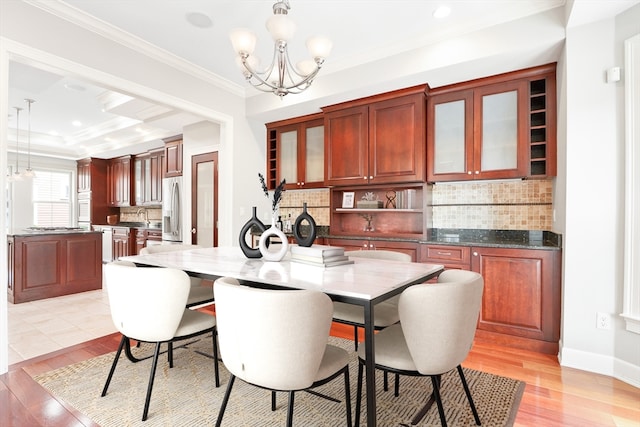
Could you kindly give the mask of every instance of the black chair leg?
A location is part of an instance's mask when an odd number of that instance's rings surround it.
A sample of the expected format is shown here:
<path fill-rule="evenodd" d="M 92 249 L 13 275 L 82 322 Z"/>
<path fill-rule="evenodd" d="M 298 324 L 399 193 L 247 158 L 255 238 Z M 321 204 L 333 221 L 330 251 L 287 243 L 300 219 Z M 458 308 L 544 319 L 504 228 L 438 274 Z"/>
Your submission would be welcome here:
<path fill-rule="evenodd" d="M 399 384 L 400 376 L 397 372 L 395 375 L 394 394 L 394 396 L 397 397 L 399 396 Z"/>
<path fill-rule="evenodd" d="M 350 389 L 349 370 L 347 365 L 344 372 L 345 382 L 345 400 L 347 420 L 347 427 L 352 427 L 351 400 Z"/>
<path fill-rule="evenodd" d="M 168 343 L 168 355 L 169 367 L 172 368 L 173 368 L 173 344 L 170 340 Z"/>
<path fill-rule="evenodd" d="M 146 421 L 148 414 L 150 402 L 156 369 L 159 356 L 160 352 L 161 342 L 157 342 L 153 358 L 151 371 L 150 374 L 149 381 L 145 403 L 143 412 L 142 421 Z"/>
<path fill-rule="evenodd" d="M 276 410 L 276 393 L 275 391 L 271 391 L 271 410 L 274 411 Z"/>
<path fill-rule="evenodd" d="M 361 406 L 362 394 L 363 372 L 363 365 L 360 363 L 358 363 L 357 389 L 356 401 L 355 416 L 355 427 L 359 427 L 360 423 L 360 416 Z"/>
<path fill-rule="evenodd" d="M 481 425 L 480 419 L 474 403 L 464 374 L 461 366 L 458 364 L 457 368 L 463 387 L 469 403 L 473 413 L 476 425 Z"/>
<path fill-rule="evenodd" d="M 295 396 L 295 392 L 293 391 L 289 391 L 288 407 L 287 416 L 286 426 L 288 427 L 292 427 L 293 425 L 293 412 Z"/>
<path fill-rule="evenodd" d="M 230 375 L 229 381 L 221 406 L 216 423 L 216 427 L 220 427 L 226 407 L 227 406 L 230 395 L 234 382 L 236 378 L 234 375 Z"/>
<path fill-rule="evenodd" d="M 447 427 L 447 425 L 439 389 L 440 387 L 440 378 L 437 376 L 431 376 L 432 383 L 433 387 L 433 395 L 435 399 L 437 406 L 442 426 L 443 427 Z"/>
<path fill-rule="evenodd" d="M 122 337 L 117 351 L 105 384 L 102 392 L 101 397 L 104 397 L 110 384 L 110 382 L 115 371 L 118 360 L 128 338 L 123 335 Z"/>
<path fill-rule="evenodd" d="M 217 389 L 220 386 L 219 371 L 218 353 L 217 338 L 217 332 L 215 328 L 212 333 L 213 347 L 214 363 L 215 385 Z"/>

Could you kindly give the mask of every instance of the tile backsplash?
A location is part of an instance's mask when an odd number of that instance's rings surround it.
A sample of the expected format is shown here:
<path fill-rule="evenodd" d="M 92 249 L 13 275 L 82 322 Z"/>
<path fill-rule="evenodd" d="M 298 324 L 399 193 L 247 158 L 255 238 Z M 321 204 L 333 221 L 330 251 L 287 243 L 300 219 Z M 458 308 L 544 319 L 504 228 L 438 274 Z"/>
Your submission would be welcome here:
<path fill-rule="evenodd" d="M 498 181 L 492 182 L 486 181 L 478 183 L 439 183 L 429 187 L 432 192 L 432 220 L 434 228 L 498 229 L 507 230 L 551 230 L 553 223 L 553 185 L 552 180 L 520 180 L 516 181 Z"/>
<path fill-rule="evenodd" d="M 506 230 L 551 230 L 553 223 L 553 181 L 549 180 L 527 180 L 442 183 L 427 186 L 427 191 L 431 192 L 430 197 L 424 197 L 425 203 L 431 203 L 424 206 L 425 215 L 431 215 L 431 220 L 426 222 L 437 228 L 499 229 Z M 293 221 L 302 211 L 302 205 L 306 201 L 310 213 L 318 225 L 330 226 L 329 189 L 284 191 L 280 207 L 280 213 L 285 219 L 290 213 Z"/>

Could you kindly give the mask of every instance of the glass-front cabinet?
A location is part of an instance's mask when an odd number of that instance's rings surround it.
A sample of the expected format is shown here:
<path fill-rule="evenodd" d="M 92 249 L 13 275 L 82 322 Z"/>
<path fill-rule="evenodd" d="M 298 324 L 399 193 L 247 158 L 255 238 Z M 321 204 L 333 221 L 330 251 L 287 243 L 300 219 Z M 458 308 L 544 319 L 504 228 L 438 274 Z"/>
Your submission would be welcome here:
<path fill-rule="evenodd" d="M 270 190 L 275 188 L 282 179 L 286 180 L 286 189 L 318 188 L 324 186 L 324 127 L 321 115 L 312 115 L 289 120 L 267 124 L 267 184 Z"/>
<path fill-rule="evenodd" d="M 427 90 L 427 142 L 428 162 L 427 173 L 429 182 L 485 179 L 548 177 L 555 175 L 555 92 L 555 64 Z"/>

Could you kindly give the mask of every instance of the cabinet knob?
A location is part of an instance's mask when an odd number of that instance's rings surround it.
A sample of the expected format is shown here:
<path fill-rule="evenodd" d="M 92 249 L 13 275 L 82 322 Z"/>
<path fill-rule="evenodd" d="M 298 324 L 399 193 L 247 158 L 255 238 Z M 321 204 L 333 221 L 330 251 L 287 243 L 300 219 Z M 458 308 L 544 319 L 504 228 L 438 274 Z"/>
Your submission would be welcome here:
<path fill-rule="evenodd" d="M 192 228 L 191 231 L 192 234 L 196 234 L 196 228 Z"/>
<path fill-rule="evenodd" d="M 478 256 L 478 253 L 477 252 L 473 252 L 473 256 Z"/>
<path fill-rule="evenodd" d="M 301 182 L 300 185 L 303 186 L 305 185 L 305 182 Z"/>
<path fill-rule="evenodd" d="M 467 174 L 470 175 L 473 173 L 470 171 L 468 171 Z"/>
<path fill-rule="evenodd" d="M 475 171 L 475 173 L 477 176 L 480 172 L 479 171 Z"/>
<path fill-rule="evenodd" d="M 369 179 L 372 180 L 373 178 L 373 176 L 369 176 Z"/>

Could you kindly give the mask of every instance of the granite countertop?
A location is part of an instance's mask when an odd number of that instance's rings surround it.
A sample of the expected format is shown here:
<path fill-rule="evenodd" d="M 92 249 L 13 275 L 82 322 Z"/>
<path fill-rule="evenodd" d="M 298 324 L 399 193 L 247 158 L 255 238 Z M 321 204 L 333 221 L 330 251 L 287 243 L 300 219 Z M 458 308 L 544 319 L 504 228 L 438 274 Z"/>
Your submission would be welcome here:
<path fill-rule="evenodd" d="M 49 235 L 76 234 L 82 234 L 97 233 L 99 232 L 76 227 L 29 227 L 22 230 L 15 232 L 7 233 L 7 236 L 14 237 L 34 236 Z"/>
<path fill-rule="evenodd" d="M 95 226 L 104 227 L 124 227 L 141 229 L 158 230 L 162 229 L 161 222 L 151 222 L 147 224 L 144 222 L 119 222 L 115 225 L 99 224 L 95 224 Z"/>
<path fill-rule="evenodd" d="M 373 236 L 364 235 L 358 236 L 333 235 L 329 234 L 329 227 L 318 227 L 317 233 L 318 237 L 342 239 L 373 239 L 382 241 L 407 242 L 425 244 L 432 244 L 493 247 L 531 249 L 560 250 L 562 246 L 562 235 L 548 231 L 534 230 L 495 230 L 473 229 L 428 229 L 426 239 L 418 238 L 414 239 Z"/>

